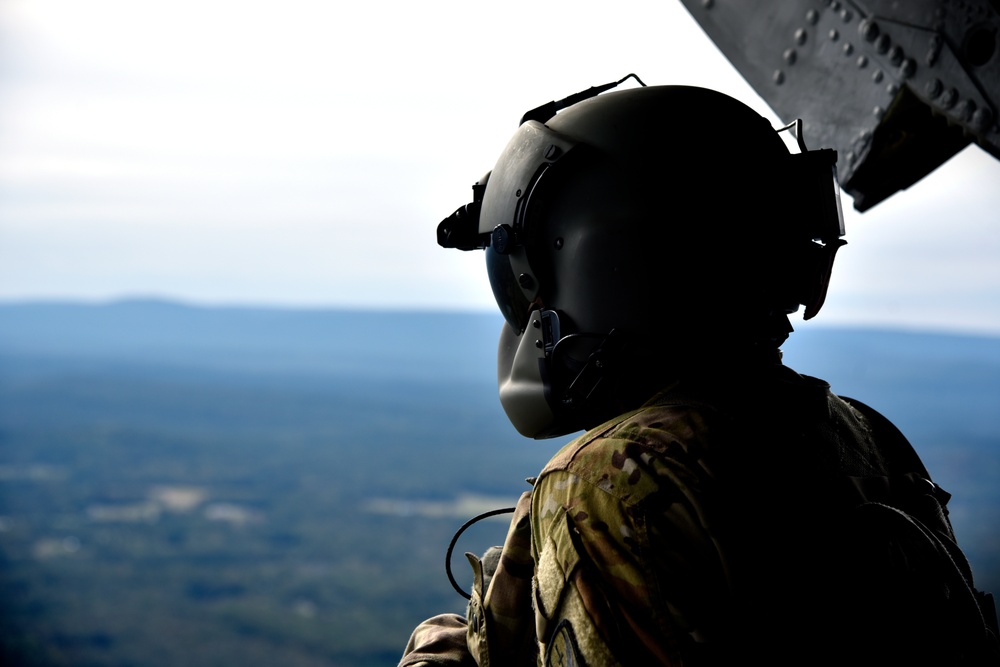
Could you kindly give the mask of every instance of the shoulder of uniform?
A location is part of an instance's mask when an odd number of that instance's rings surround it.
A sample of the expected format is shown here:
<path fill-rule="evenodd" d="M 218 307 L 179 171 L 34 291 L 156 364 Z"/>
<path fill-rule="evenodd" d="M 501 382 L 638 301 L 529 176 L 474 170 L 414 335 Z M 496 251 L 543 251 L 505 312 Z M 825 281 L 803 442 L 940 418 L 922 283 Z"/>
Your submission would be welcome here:
<path fill-rule="evenodd" d="M 540 474 L 540 478 L 557 471 L 566 471 L 588 478 L 601 478 L 606 476 L 604 471 L 621 471 L 625 459 L 658 456 L 689 458 L 700 458 L 700 452 L 704 450 L 716 429 L 714 424 L 718 419 L 718 412 L 711 405 L 677 397 L 659 395 L 640 408 L 624 414 L 594 428 L 564 446 L 548 463 Z"/>

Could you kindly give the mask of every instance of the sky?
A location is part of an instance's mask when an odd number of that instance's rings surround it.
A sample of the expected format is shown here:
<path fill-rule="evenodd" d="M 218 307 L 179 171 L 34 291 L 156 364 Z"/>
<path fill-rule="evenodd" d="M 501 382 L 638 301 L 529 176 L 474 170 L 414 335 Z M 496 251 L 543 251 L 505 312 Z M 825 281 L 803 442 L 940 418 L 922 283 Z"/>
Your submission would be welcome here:
<path fill-rule="evenodd" d="M 281 3 L 246 0 L 0 0 L 0 301 L 165 298 L 200 304 L 431 309 L 493 309 L 482 254 L 443 250 L 434 243 L 437 222 L 471 199 L 471 184 L 492 167 L 525 110 L 634 71 L 649 84 L 689 84 L 715 88 L 740 99 L 779 125 L 779 121 L 715 48 L 677 0 L 641 1 L 530 0 L 521 2 L 285 0 Z M 849 245 L 840 252 L 826 306 L 815 322 L 1000 334 L 1000 162 L 973 146 L 909 190 L 860 215 L 844 199 Z M 778 188 L 747 204 L 765 207 Z"/>

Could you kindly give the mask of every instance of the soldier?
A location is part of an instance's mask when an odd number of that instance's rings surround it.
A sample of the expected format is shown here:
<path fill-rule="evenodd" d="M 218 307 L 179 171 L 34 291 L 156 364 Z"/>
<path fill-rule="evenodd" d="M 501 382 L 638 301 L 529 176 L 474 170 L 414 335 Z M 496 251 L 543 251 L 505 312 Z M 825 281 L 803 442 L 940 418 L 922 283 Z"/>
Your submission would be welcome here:
<path fill-rule="evenodd" d="M 417 626 L 400 664 L 504 665 L 733 664 L 756 658 L 771 664 L 951 664 L 996 659 L 992 601 L 977 593 L 942 508 L 948 495 L 934 484 L 904 437 L 885 418 L 859 402 L 841 399 L 824 383 L 783 366 L 779 347 L 792 330 L 787 316 L 804 305 L 807 320 L 820 311 L 843 230 L 833 150 L 791 152 L 767 121 L 735 99 L 701 88 L 660 86 L 596 94 L 559 112 L 545 106 L 530 112 L 489 175 L 474 187 L 474 201 L 440 224 L 438 241 L 447 247 L 484 248 L 493 292 L 506 321 L 499 342 L 500 401 L 514 426 L 526 437 L 542 438 L 590 429 L 555 455 L 519 503 L 497 564 L 473 559 L 474 585 L 467 616 L 439 615 Z"/>

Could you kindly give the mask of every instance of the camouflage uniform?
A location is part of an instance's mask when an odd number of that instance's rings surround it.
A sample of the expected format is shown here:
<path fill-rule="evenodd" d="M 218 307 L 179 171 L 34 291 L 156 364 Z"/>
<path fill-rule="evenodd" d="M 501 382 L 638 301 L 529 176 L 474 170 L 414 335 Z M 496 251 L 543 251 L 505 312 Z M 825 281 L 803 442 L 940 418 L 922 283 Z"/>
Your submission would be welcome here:
<path fill-rule="evenodd" d="M 814 595 L 802 591 L 815 576 L 803 554 L 817 548 L 799 528 L 821 520 L 826 477 L 886 475 L 890 467 L 876 441 L 881 435 L 859 412 L 831 393 L 827 384 L 778 365 L 749 373 L 721 375 L 702 382 L 673 383 L 642 407 L 597 427 L 564 447 L 544 468 L 530 493 L 522 497 L 507 537 L 499 567 L 487 590 L 480 562 L 472 557 L 475 584 L 467 620 L 455 615 L 431 618 L 415 630 L 400 665 L 500 665 L 731 664 L 754 654 L 802 656 L 814 640 L 809 623 L 794 616 Z"/>

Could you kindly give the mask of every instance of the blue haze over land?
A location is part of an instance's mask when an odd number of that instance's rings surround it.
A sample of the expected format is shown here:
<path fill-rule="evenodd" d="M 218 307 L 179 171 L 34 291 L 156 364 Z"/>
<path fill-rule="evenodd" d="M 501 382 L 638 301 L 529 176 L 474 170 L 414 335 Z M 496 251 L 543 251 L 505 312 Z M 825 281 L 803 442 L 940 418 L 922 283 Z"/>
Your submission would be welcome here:
<path fill-rule="evenodd" d="M 440 564 L 448 538 L 462 521 L 478 511 L 511 503 L 564 440 L 531 442 L 514 433 L 495 398 L 495 346 L 502 319 L 493 314 L 206 308 L 139 300 L 100 306 L 33 303 L 0 306 L 0 605 L 8 623 L 0 632 L 0 662 L 32 665 L 107 664 L 243 664 L 259 660 L 295 665 L 392 665 L 412 625 L 431 613 L 461 609 L 461 600 L 448 588 Z M 863 400 L 886 414 L 907 434 L 940 484 L 953 493 L 952 518 L 982 587 L 1000 591 L 1000 338 L 809 327 L 795 333 L 785 347 L 785 361 L 798 371 L 829 379 L 836 392 Z M 503 523 L 477 527 L 458 551 L 477 551 L 503 538 Z"/>

